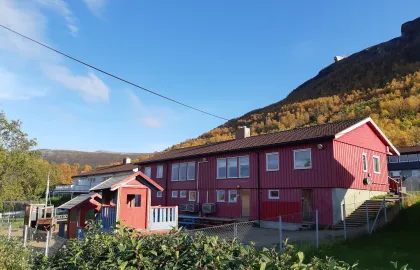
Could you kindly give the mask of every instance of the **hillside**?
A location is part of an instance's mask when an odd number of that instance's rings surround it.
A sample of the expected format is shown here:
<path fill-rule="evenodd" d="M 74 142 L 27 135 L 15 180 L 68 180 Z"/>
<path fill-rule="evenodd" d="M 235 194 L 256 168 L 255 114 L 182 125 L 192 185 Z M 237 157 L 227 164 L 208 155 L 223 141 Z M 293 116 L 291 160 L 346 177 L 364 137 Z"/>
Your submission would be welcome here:
<path fill-rule="evenodd" d="M 123 158 L 128 157 L 132 159 L 138 159 L 140 156 L 147 155 L 143 153 L 122 153 L 102 151 L 90 152 L 81 151 L 63 150 L 39 149 L 44 159 L 50 162 L 59 164 L 60 163 L 66 163 L 71 164 L 78 163 L 82 165 L 86 165 L 87 164 L 93 166 L 108 164 L 116 162 L 122 162 Z"/>
<path fill-rule="evenodd" d="M 321 70 L 318 75 L 302 84 L 294 90 L 283 100 L 260 109 L 254 110 L 238 118 L 232 120 L 194 139 L 187 140 L 170 148 L 173 149 L 232 139 L 235 129 L 239 126 L 245 125 L 251 127 L 251 135 L 261 134 L 316 124 L 326 123 L 349 118 L 371 116 L 379 125 L 396 145 L 401 146 L 420 144 L 420 21 L 420 17 L 412 21 L 403 24 L 401 28 L 401 36 L 358 52 Z"/>

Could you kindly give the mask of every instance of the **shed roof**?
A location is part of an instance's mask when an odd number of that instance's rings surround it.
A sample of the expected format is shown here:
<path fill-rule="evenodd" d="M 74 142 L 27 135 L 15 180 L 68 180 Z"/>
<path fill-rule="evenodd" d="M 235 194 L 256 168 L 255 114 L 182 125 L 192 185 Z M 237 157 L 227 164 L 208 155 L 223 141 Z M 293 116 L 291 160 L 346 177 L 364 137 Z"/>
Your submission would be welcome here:
<path fill-rule="evenodd" d="M 141 183 L 147 186 L 147 187 L 157 191 L 163 191 L 163 188 L 158 184 L 150 178 L 143 173 L 139 171 L 130 175 L 118 176 L 113 177 L 105 181 L 90 189 L 90 191 L 95 191 L 107 189 L 115 190 L 127 183 L 133 180 L 139 181 Z"/>
<path fill-rule="evenodd" d="M 83 194 L 76 197 L 56 208 L 63 209 L 71 209 L 77 206 L 86 201 L 95 198 L 93 197 L 97 197 L 101 198 L 102 197 L 98 194 L 97 193 L 89 194 Z"/>
<path fill-rule="evenodd" d="M 83 172 L 77 175 L 72 176 L 74 177 L 83 177 L 87 176 L 98 175 L 114 173 L 124 172 L 128 172 L 132 171 L 138 167 L 134 164 L 130 163 L 129 164 L 125 164 L 115 165 L 97 168 L 86 172 Z"/>
<path fill-rule="evenodd" d="M 231 140 L 215 143 L 191 147 L 173 150 L 159 153 L 147 159 L 134 164 L 140 165 L 160 161 L 173 160 L 183 158 L 200 156 L 219 153 L 248 150 L 266 147 L 301 143 L 311 141 L 326 139 L 332 139 L 341 136 L 362 124 L 369 122 L 372 128 L 376 129 L 377 133 L 386 144 L 396 151 L 394 147 L 376 125 L 371 118 L 356 118 L 325 124 L 300 128 L 262 135 L 252 136 L 247 138 Z"/>

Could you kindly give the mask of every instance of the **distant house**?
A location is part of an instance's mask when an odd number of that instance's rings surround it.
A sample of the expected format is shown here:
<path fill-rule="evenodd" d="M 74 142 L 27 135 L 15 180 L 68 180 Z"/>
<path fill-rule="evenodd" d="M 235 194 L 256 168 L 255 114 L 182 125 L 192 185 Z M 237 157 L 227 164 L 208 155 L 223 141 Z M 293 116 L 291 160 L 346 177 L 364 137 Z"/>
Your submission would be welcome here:
<path fill-rule="evenodd" d="M 398 156 L 399 152 L 386 137 L 372 119 L 367 119 L 354 119 L 251 137 L 248 127 L 240 127 L 236 134 L 236 139 L 227 141 L 163 152 L 138 163 L 139 168 L 166 190 L 152 192 L 152 203 L 156 205 L 179 205 L 179 209 L 185 213 L 199 213 L 210 216 L 242 219 L 264 220 L 294 214 L 288 221 L 293 223 L 314 222 L 315 210 L 319 209 L 319 224 L 330 225 L 338 223 L 342 217 L 341 207 L 345 200 L 354 209 L 373 196 L 389 192 L 387 156 Z"/>
<path fill-rule="evenodd" d="M 390 156 L 388 159 L 388 165 L 389 175 L 392 177 L 396 177 L 403 176 L 407 178 L 413 176 L 420 175 L 420 146 L 413 146 L 409 147 L 403 147 L 398 149 L 401 154 L 400 156 Z"/>
<path fill-rule="evenodd" d="M 73 184 L 69 185 L 57 185 L 53 191 L 53 195 L 71 195 L 72 197 L 76 195 L 89 193 L 89 189 L 101 183 L 106 180 L 116 176 L 129 175 L 133 173 L 138 171 L 138 166 L 132 164 L 130 158 L 125 158 L 122 164 L 118 165 L 102 167 L 89 171 L 81 173 L 72 177 Z"/>

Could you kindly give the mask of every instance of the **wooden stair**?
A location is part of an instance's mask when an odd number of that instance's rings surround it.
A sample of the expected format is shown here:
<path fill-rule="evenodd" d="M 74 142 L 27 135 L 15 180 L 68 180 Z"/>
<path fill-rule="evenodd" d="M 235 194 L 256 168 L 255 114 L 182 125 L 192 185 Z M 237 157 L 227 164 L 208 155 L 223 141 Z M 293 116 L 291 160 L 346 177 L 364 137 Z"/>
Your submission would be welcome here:
<path fill-rule="evenodd" d="M 368 209 L 368 215 L 370 220 L 375 218 L 381 206 L 383 199 L 371 199 L 367 200 L 354 211 L 349 215 L 345 218 L 347 228 L 354 228 L 366 225 L 366 204 Z M 388 197 L 384 200 L 388 204 L 395 204 L 395 202 L 399 200 L 399 196 L 391 196 L 393 197 Z M 335 229 L 343 229 L 344 225 L 343 220 L 334 226 Z"/>

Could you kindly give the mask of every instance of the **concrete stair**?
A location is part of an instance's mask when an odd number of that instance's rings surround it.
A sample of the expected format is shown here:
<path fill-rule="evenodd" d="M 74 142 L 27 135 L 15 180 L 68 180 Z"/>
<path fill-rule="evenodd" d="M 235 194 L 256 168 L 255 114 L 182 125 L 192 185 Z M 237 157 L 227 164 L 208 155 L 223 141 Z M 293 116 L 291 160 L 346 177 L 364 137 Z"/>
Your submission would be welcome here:
<path fill-rule="evenodd" d="M 366 201 L 355 210 L 351 214 L 346 217 L 346 228 L 354 228 L 366 225 L 366 204 L 368 209 L 368 215 L 370 220 L 375 219 L 375 218 L 382 203 L 383 199 L 372 199 Z M 395 202 L 399 200 L 399 196 L 392 196 L 385 199 L 387 205 L 391 204 L 395 204 Z M 343 221 L 342 221 L 334 226 L 335 229 L 343 229 L 344 225 Z"/>

